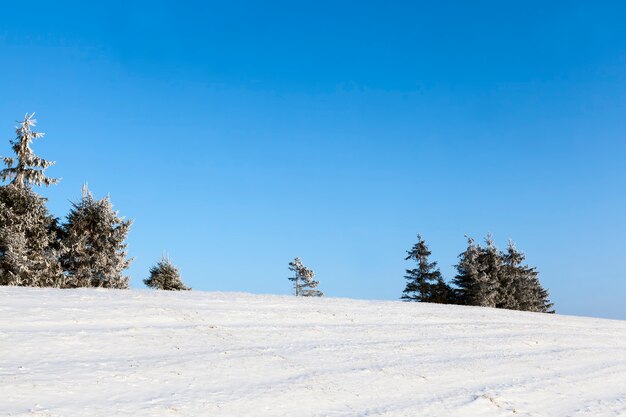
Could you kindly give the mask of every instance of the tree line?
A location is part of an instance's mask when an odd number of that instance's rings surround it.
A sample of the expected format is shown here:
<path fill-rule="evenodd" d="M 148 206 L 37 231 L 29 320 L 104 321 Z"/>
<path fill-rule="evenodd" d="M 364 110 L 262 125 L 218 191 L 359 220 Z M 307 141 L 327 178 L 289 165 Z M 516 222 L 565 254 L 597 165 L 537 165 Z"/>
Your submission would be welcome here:
<path fill-rule="evenodd" d="M 59 179 L 47 177 L 44 170 L 55 164 L 36 155 L 31 148 L 32 141 L 43 137 L 44 133 L 32 131 L 36 121 L 33 114 L 26 115 L 16 128 L 16 138 L 10 142 L 15 156 L 1 158 L 6 167 L 0 171 L 0 180 L 9 184 L 0 186 L 0 285 L 67 288 L 94 287 L 125 289 L 129 287 L 129 277 L 123 274 L 133 260 L 128 258 L 125 242 L 133 221 L 124 219 L 114 210 L 109 197 L 95 199 L 87 186 L 83 186 L 81 200 L 74 202 L 64 222 L 51 215 L 46 206 L 46 199 L 33 191 L 32 186 L 50 186 L 58 183 Z M 150 272 L 150 277 L 143 281 L 151 288 L 184 290 L 189 289 L 182 283 L 178 269 L 165 256 Z"/>
<path fill-rule="evenodd" d="M 542 287 L 539 281 L 537 269 L 524 264 L 525 255 L 517 249 L 511 239 L 505 252 L 497 248 L 491 235 L 486 236 L 484 245 L 477 244 L 472 238 L 467 237 L 467 248 L 459 256 L 459 260 L 455 267 L 457 272 L 451 283 L 446 283 L 436 263 L 430 261 L 431 253 L 422 236 L 418 234 L 418 242 L 408 251 L 405 260 L 412 260 L 417 264 L 415 268 L 406 270 L 406 286 L 401 297 L 403 301 L 410 301 L 479 306 L 538 312 L 554 313 L 553 306 L 548 297 L 548 291 Z"/>
<path fill-rule="evenodd" d="M 7 167 L 0 171 L 0 181 L 9 183 L 0 187 L 0 285 L 67 288 L 94 287 L 125 289 L 129 288 L 129 277 L 123 274 L 134 259 L 128 257 L 125 242 L 133 222 L 122 217 L 114 210 L 109 196 L 97 200 L 85 185 L 80 200 L 73 202 L 64 222 L 51 215 L 46 206 L 46 199 L 33 191 L 32 186 L 50 186 L 58 183 L 59 179 L 47 177 L 44 171 L 55 163 L 36 156 L 31 147 L 31 143 L 45 134 L 31 130 L 37 124 L 33 114 L 26 115 L 16 128 L 16 138 L 10 142 L 15 156 L 1 158 Z M 404 259 L 416 262 L 416 268 L 406 270 L 406 284 L 401 299 L 407 301 L 470 305 L 543 312 L 553 312 L 548 293 L 539 282 L 537 269 L 524 264 L 525 255 L 510 241 L 506 251 L 498 250 L 491 236 L 487 236 L 484 247 L 469 238 L 466 250 L 460 254 L 455 276 L 449 284 L 445 282 L 436 262 L 429 261 L 431 253 L 422 237 L 418 234 L 418 241 Z M 164 256 L 150 271 L 143 284 L 151 288 L 166 290 L 191 290 L 183 283 L 178 269 L 168 257 Z M 315 273 L 304 265 L 299 257 L 289 263 L 295 296 L 319 297 L 324 295 L 317 288 L 319 281 L 314 280 Z"/>

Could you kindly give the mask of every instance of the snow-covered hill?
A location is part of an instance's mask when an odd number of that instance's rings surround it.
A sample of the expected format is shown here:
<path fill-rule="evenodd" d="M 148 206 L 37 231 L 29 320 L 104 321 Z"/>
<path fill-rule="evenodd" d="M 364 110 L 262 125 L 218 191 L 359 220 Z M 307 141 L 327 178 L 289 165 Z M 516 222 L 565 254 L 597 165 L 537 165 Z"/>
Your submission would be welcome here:
<path fill-rule="evenodd" d="M 199 292 L 174 293 L 136 290 L 61 290 L 0 287 L 0 416 L 290 416 L 575 416 L 579 415 L 626 416 L 626 322 L 466 307 L 341 299 L 297 299 L 293 297 Z"/>

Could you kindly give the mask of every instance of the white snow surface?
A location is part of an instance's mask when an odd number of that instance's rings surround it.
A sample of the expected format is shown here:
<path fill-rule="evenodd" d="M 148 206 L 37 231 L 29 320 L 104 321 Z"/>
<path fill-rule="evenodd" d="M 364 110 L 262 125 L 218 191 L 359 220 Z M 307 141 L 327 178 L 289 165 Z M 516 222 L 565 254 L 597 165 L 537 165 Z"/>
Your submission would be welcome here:
<path fill-rule="evenodd" d="M 626 321 L 598 319 L 457 306 L 329 298 L 315 299 L 238 293 L 174 292 L 139 290 L 66 290 L 0 287 L 0 416 L 256 416 L 626 416 Z"/>

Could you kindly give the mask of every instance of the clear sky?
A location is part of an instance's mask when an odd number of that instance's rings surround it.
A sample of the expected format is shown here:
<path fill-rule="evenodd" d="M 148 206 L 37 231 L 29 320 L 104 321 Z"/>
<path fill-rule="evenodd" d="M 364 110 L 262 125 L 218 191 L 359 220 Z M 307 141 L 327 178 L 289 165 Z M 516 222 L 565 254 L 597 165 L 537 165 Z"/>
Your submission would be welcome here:
<path fill-rule="evenodd" d="M 626 7 L 623 2 L 562 1 L 310 2 L 5 1 L 0 16 L 0 154 L 7 155 L 16 119 L 33 110 L 46 137 L 33 146 L 38 155 L 58 162 L 47 173 L 63 178 L 59 185 L 43 191 L 55 216 L 64 216 L 86 181 L 98 198 L 109 193 L 118 211 L 135 222 L 129 238 L 129 253 L 137 258 L 130 269 L 133 287 L 140 287 L 150 268 L 166 250 L 193 289 L 289 294 L 287 262 L 299 255 L 316 273 L 327 296 L 397 300 L 404 286 L 405 253 L 422 233 L 448 280 L 468 234 L 480 240 L 489 230 L 502 248 L 510 236 L 539 270 L 559 313 L 626 319 L 625 235 L 626 231 Z"/>

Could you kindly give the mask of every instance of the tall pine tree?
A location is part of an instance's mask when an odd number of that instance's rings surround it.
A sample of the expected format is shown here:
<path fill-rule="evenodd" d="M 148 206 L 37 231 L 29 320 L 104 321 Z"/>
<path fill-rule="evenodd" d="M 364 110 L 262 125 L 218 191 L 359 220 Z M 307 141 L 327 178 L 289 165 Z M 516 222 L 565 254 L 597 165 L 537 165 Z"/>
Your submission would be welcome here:
<path fill-rule="evenodd" d="M 2 157 L 6 168 L 0 171 L 0 180 L 11 183 L 0 187 L 0 285 L 42 286 L 65 287 L 66 281 L 59 260 L 61 250 L 57 220 L 50 215 L 45 204 L 46 200 L 31 190 L 32 185 L 47 185 L 56 184 L 58 180 L 47 177 L 44 172 L 52 163 L 37 156 L 29 146 L 34 139 L 43 137 L 43 133 L 35 132 L 30 129 L 36 125 L 33 114 L 25 116 L 24 120 L 16 127 L 16 138 L 10 142 L 16 157 Z"/>
<path fill-rule="evenodd" d="M 408 256 L 404 260 L 414 260 L 417 264 L 417 268 L 413 269 L 407 269 L 405 278 L 407 283 L 402 295 L 401 299 L 405 301 L 414 301 L 436 303 L 445 303 L 449 302 L 451 290 L 444 280 L 437 266 L 437 262 L 429 262 L 429 257 L 431 253 L 421 235 L 418 235 L 418 241 L 411 250 L 407 252 Z"/>
<path fill-rule="evenodd" d="M 525 310 L 525 302 L 521 299 L 525 297 L 524 281 L 526 272 L 521 264 L 524 260 L 524 254 L 517 250 L 512 240 L 509 240 L 507 250 L 501 254 L 502 260 L 502 269 L 499 292 L 500 291 L 498 307 L 503 308 L 521 310 Z"/>
<path fill-rule="evenodd" d="M 70 285 L 74 287 L 87 287 L 128 288 L 129 278 L 123 275 L 123 271 L 129 266 L 132 260 L 126 258 L 127 254 L 125 241 L 133 221 L 122 219 L 113 208 L 108 196 L 99 200 L 94 199 L 88 188 L 84 185 L 81 200 L 73 204 L 64 226 L 66 253 L 63 257 L 63 264 L 70 278 Z"/>
<path fill-rule="evenodd" d="M 452 282 L 455 286 L 453 290 L 454 295 L 452 300 L 455 304 L 468 305 L 478 305 L 478 296 L 479 292 L 478 283 L 479 266 L 478 261 L 480 247 L 475 244 L 473 238 L 467 236 L 468 245 L 465 251 L 459 255 L 459 261 L 456 267 L 457 273 Z"/>
<path fill-rule="evenodd" d="M 521 308 L 519 304 L 518 283 L 521 278 L 521 272 L 519 269 L 520 262 L 523 261 L 523 255 L 516 250 L 512 240 L 509 240 L 507 251 L 500 253 L 501 262 L 501 266 L 498 277 L 498 295 L 496 304 L 496 308 L 513 309 L 517 310 Z"/>
<path fill-rule="evenodd" d="M 508 277 L 507 281 L 511 286 L 509 292 L 514 301 L 508 306 L 502 308 L 508 308 L 526 311 L 543 312 L 553 313 L 552 306 L 553 306 L 548 297 L 548 292 L 540 284 L 536 268 L 524 265 L 525 255 L 516 248 L 511 239 L 506 252 L 502 254 L 504 267 L 503 266 L 504 274 Z"/>
<path fill-rule="evenodd" d="M 475 305 L 487 307 L 496 307 L 499 300 L 499 282 L 502 266 L 502 259 L 490 233 L 485 239 L 486 247 L 480 248 L 478 258 L 478 270 L 476 288 L 477 288 L 475 300 Z"/>

